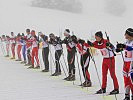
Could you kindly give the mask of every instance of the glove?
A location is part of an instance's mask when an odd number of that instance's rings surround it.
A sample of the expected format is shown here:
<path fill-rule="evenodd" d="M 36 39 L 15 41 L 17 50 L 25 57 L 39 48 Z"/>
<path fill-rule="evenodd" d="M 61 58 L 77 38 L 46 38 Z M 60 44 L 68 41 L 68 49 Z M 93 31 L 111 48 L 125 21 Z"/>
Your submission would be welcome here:
<path fill-rule="evenodd" d="M 126 45 L 121 43 L 118 43 L 116 47 L 119 49 L 122 48 L 126 48 Z"/>
<path fill-rule="evenodd" d="M 89 44 L 87 45 L 94 46 L 92 42 L 88 40 L 87 42 Z"/>
<path fill-rule="evenodd" d="M 68 44 L 68 42 L 66 38 L 62 41 L 62 43 L 67 44 Z"/>
<path fill-rule="evenodd" d="M 60 41 L 61 40 L 60 37 L 56 37 L 57 41 Z"/>
<path fill-rule="evenodd" d="M 123 49 L 116 49 L 117 54 L 118 53 L 123 51 Z"/>
<path fill-rule="evenodd" d="M 109 43 L 108 41 L 106 44 L 107 47 L 110 47 L 111 45 L 110 41 Z"/>
<path fill-rule="evenodd" d="M 78 43 L 77 38 L 75 35 L 72 35 L 71 38 L 73 42 L 77 44 Z"/>
<path fill-rule="evenodd" d="M 77 41 L 82 44 L 86 43 L 85 42 L 84 40 L 80 39 Z"/>
<path fill-rule="evenodd" d="M 24 37 L 21 37 L 22 40 L 24 40 Z"/>
<path fill-rule="evenodd" d="M 87 53 L 91 56 L 90 50 L 88 49 L 87 48 Z"/>
<path fill-rule="evenodd" d="M 77 37 L 74 35 L 71 36 L 72 40 L 77 40 Z"/>
<path fill-rule="evenodd" d="M 50 44 L 53 44 L 53 39 L 51 39 L 47 42 Z"/>
<path fill-rule="evenodd" d="M 106 44 L 106 48 L 107 47 L 113 48 L 114 46 L 109 42 L 107 42 Z"/>
<path fill-rule="evenodd" d="M 56 44 L 62 44 L 62 42 L 60 38 L 61 37 L 56 37 L 56 41 L 57 40 L 56 42 L 55 40 Z"/>
<path fill-rule="evenodd" d="M 73 40 L 73 41 L 76 45 L 78 42 L 77 40 Z"/>
<path fill-rule="evenodd" d="M 43 38 L 44 41 L 48 40 L 48 38 L 49 37 L 45 36 Z"/>

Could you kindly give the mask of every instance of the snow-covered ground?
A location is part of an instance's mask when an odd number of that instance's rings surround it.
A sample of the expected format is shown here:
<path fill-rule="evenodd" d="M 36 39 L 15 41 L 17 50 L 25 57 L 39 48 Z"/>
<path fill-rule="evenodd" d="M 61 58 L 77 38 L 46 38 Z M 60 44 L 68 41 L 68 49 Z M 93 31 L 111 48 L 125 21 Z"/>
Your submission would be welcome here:
<path fill-rule="evenodd" d="M 0 96 L 1 100 L 45 100 L 43 99 L 52 100 L 115 100 L 115 97 L 113 96 L 106 96 L 106 93 L 104 97 L 104 99 L 102 95 L 96 95 L 94 94 L 97 89 L 99 89 L 99 86 L 97 78 L 96 73 L 92 73 L 94 69 L 91 63 L 90 71 L 92 75 L 91 76 L 93 84 L 93 87 L 87 88 L 82 88 L 78 86 L 80 83 L 78 74 L 78 70 L 76 67 L 77 71 L 76 76 L 77 80 L 73 83 L 74 82 L 66 82 L 62 80 L 65 77 L 64 74 L 62 76 L 56 77 L 50 77 L 51 73 L 45 73 L 39 72 L 42 70 L 35 70 L 37 69 L 30 70 L 32 69 L 27 69 L 27 67 L 25 67 L 18 62 L 13 61 L 8 58 L 3 57 L 2 53 L 0 56 L 0 66 L 1 64 L 0 71 Z M 111 81 L 109 81 L 109 86 L 107 90 L 112 90 L 111 86 Z M 118 100 L 123 97 L 123 94 L 118 94 L 120 95 L 117 95 Z M 118 76 L 121 77 L 121 76 L 122 75 Z"/>
<path fill-rule="evenodd" d="M 0 0 L 0 34 L 10 34 L 11 30 L 17 34 L 19 32 L 25 32 L 25 29 L 28 28 L 34 29 L 37 31 L 41 31 L 48 35 L 48 34 L 52 32 L 58 35 L 60 31 L 62 31 L 66 28 L 70 28 L 77 36 L 86 39 L 90 39 L 91 35 L 96 31 L 101 30 L 108 32 L 111 40 L 114 44 L 118 41 L 124 41 L 124 33 L 125 29 L 129 27 L 133 27 L 132 18 L 133 18 L 133 14 L 131 13 L 133 9 L 132 5 L 133 1 L 131 0 L 80 0 L 83 4 L 83 11 L 81 14 L 77 14 L 60 11 L 41 8 L 30 7 L 30 0 Z M 89 70 L 90 72 L 93 84 L 93 87 L 88 89 L 84 88 L 82 89 L 76 85 L 80 84 L 78 73 L 78 69 L 76 66 L 76 72 L 77 80 L 74 86 L 72 82 L 65 82 L 62 80 L 64 77 L 64 73 L 62 77 L 54 78 L 50 77 L 50 73 L 44 74 L 37 70 L 28 70 L 17 62 L 11 61 L 2 57 L 2 54 L 0 57 L 0 66 L 1 64 L 0 77 L 1 82 L 0 89 L 0 97 L 3 100 L 41 100 L 45 99 L 52 100 L 56 99 L 57 100 L 68 100 L 66 99 L 73 100 L 79 100 L 77 99 L 86 100 L 115 100 L 114 96 L 108 96 L 103 99 L 102 95 L 93 95 L 100 87 L 98 81 L 95 69 L 93 62 L 91 62 Z M 118 78 L 120 85 L 120 93 L 124 93 L 124 89 L 122 73 L 122 63 L 123 65 L 122 59 L 119 54 L 116 58 L 116 70 Z M 99 54 L 99 56 L 95 56 L 95 58 L 100 77 L 101 75 L 101 66 L 102 58 Z M 113 88 L 112 81 L 109 75 L 107 91 L 110 92 Z M 124 94 L 119 94 L 121 95 L 117 95 L 118 99 L 119 100 L 123 98 Z M 77 67 L 77 62 L 76 65 Z"/>

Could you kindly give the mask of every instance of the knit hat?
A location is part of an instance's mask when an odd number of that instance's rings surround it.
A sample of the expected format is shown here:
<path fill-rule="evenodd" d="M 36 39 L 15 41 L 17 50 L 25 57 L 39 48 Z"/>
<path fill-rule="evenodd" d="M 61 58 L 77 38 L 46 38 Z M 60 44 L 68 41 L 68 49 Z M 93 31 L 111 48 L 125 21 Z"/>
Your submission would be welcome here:
<path fill-rule="evenodd" d="M 12 37 L 14 34 L 14 32 L 11 32 Z"/>
<path fill-rule="evenodd" d="M 19 32 L 17 36 L 19 36 L 17 37 L 21 36 Z"/>
<path fill-rule="evenodd" d="M 97 36 L 101 38 L 103 38 L 103 35 L 101 31 L 99 31 L 95 33 L 95 36 Z"/>
<path fill-rule="evenodd" d="M 132 28 L 128 28 L 125 33 L 126 34 L 127 34 L 132 37 L 133 37 L 133 29 Z"/>
<path fill-rule="evenodd" d="M 44 35 L 42 32 L 38 32 L 38 34 L 41 35 L 39 36 Z"/>
<path fill-rule="evenodd" d="M 70 34 L 70 30 L 69 29 L 65 29 L 64 33 L 69 34 Z"/>
<path fill-rule="evenodd" d="M 30 32 L 30 29 L 26 29 L 26 32 Z"/>
<path fill-rule="evenodd" d="M 24 33 L 22 33 L 22 36 L 24 36 Z"/>
<path fill-rule="evenodd" d="M 31 33 L 33 35 L 35 35 L 35 30 L 32 30 Z"/>
<path fill-rule="evenodd" d="M 50 39 L 51 37 L 55 37 L 56 36 L 52 33 L 49 34 Z"/>

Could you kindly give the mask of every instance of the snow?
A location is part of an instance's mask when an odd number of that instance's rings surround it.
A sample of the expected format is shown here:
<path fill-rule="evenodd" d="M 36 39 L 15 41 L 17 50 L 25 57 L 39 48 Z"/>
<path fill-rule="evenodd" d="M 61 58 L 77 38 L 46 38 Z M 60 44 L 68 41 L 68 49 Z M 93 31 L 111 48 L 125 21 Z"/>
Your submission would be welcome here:
<path fill-rule="evenodd" d="M 41 31 L 48 35 L 48 34 L 52 32 L 58 35 L 60 31 L 62 31 L 66 28 L 70 28 L 78 37 L 86 39 L 90 39 L 90 35 L 94 33 L 99 30 L 106 31 L 109 35 L 111 40 L 115 45 L 117 41 L 124 42 L 124 34 L 125 30 L 129 27 L 133 27 L 132 19 L 133 15 L 131 13 L 133 9 L 132 5 L 133 1 L 131 0 L 91 0 L 91 2 L 88 0 L 81 0 L 84 6 L 83 11 L 81 14 L 70 13 L 61 11 L 46 9 L 42 8 L 30 7 L 30 0 L 0 0 L 0 34 L 7 34 L 9 35 L 11 31 L 15 32 L 16 34 L 19 32 L 25 32 L 25 29 L 28 28 L 34 29 L 37 31 Z M 29 70 L 25 67 L 17 62 L 1 57 L 4 55 L 0 55 L 0 63 L 1 67 L 0 74 L 0 98 L 3 100 L 45 100 L 43 99 L 52 100 L 54 99 L 59 100 L 87 100 L 85 99 L 92 100 L 115 100 L 114 96 L 108 96 L 103 99 L 102 95 L 93 95 L 100 87 L 98 81 L 95 69 L 93 62 L 91 62 L 89 70 L 90 71 L 93 87 L 89 88 L 81 88 L 76 86 L 80 84 L 78 73 L 78 69 L 76 66 L 76 71 L 77 79 L 75 83 L 76 85 L 73 85 L 73 82 L 64 82 L 62 79 L 65 77 L 63 72 L 62 76 L 56 78 L 50 77 L 50 73 L 45 74 L 40 72 L 40 70 Z M 124 95 L 124 87 L 122 73 L 122 63 L 123 65 L 122 59 L 120 54 L 116 58 L 116 70 L 118 78 L 120 85 L 120 90 L 121 94 L 117 95 L 118 100 L 122 99 Z M 101 67 L 102 57 L 99 55 L 94 57 L 95 58 L 99 74 L 101 77 Z M 107 91 L 110 92 L 113 88 L 112 81 L 109 75 L 108 80 L 108 84 Z M 52 71 L 54 71 L 54 64 L 50 65 L 53 67 Z M 65 56 L 66 58 L 66 52 L 64 49 Z M 62 63 L 63 61 L 62 57 L 61 59 Z M 82 79 L 83 82 L 83 76 Z M 77 62 L 76 65 L 77 67 Z"/>
<path fill-rule="evenodd" d="M 45 73 L 39 72 L 42 70 L 35 70 L 37 69 L 30 70 L 32 69 L 27 69 L 27 67 L 25 67 L 18 62 L 13 61 L 8 58 L 3 57 L 2 53 L 0 56 L 0 63 L 1 67 L 0 74 L 0 82 L 1 80 L 0 87 L 0 98 L 3 100 L 45 100 L 43 99 L 52 100 L 76 100 L 87 100 L 85 99 L 92 100 L 103 100 L 103 96 L 101 95 L 96 95 L 94 94 L 97 89 L 99 89 L 99 85 L 98 83 L 97 76 L 93 74 L 92 73 L 94 70 L 91 63 L 90 71 L 91 73 L 92 74 L 91 76 L 93 84 L 93 87 L 89 88 L 82 88 L 78 86 L 80 84 L 78 73 L 75 74 L 78 76 L 76 77 L 77 79 L 74 83 L 74 86 L 73 83 L 73 82 L 66 82 L 62 80 L 65 77 L 63 72 L 63 75 L 58 77 L 51 77 L 50 75 L 50 71 L 49 73 Z M 114 97 L 115 96 L 104 96 L 105 100 L 115 100 Z M 110 83 L 112 81 L 109 81 L 108 90 L 112 90 Z M 122 96 L 121 94 L 116 96 L 119 98 L 123 97 Z M 77 73 L 78 71 L 78 69 L 76 67 Z M 55 68 L 51 69 L 54 70 L 54 69 Z"/>

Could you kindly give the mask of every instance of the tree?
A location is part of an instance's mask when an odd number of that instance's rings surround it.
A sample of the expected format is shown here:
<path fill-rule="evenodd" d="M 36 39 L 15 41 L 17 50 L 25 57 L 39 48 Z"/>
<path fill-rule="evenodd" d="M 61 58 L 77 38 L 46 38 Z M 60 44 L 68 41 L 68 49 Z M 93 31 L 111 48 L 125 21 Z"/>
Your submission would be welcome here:
<path fill-rule="evenodd" d="M 40 7 L 45 8 L 54 9 L 66 11 L 71 12 L 78 13 L 82 12 L 82 3 L 78 0 L 33 0 L 32 2 L 32 6 L 36 7 Z"/>

